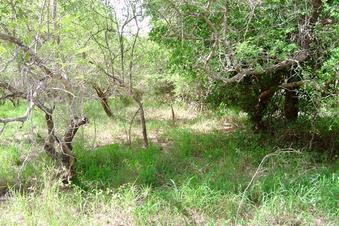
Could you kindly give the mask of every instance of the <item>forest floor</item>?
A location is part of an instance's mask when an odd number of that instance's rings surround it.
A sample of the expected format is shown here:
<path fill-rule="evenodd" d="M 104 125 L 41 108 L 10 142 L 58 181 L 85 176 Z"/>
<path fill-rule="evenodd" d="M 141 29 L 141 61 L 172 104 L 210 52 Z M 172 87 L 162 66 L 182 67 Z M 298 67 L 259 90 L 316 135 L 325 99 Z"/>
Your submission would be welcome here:
<path fill-rule="evenodd" d="M 277 135 L 254 133 L 245 113 L 234 110 L 226 110 L 221 114 L 209 112 L 198 113 L 194 110 L 180 105 L 175 106 L 176 122 L 171 121 L 171 111 L 169 106 L 145 104 L 148 130 L 151 143 L 147 149 L 142 148 L 141 129 L 137 119 L 131 127 L 132 144 L 128 146 L 129 119 L 137 109 L 132 105 L 126 108 L 118 104 L 113 106 L 117 113 L 114 119 L 107 118 L 98 104 L 91 103 L 86 105 L 85 112 L 91 122 L 78 133 L 74 146 L 77 159 L 76 166 L 77 175 L 71 185 L 64 185 L 57 178 L 58 172 L 52 162 L 42 149 L 43 141 L 46 133 L 42 116 L 35 112 L 32 119 L 24 125 L 9 125 L 1 136 L 0 151 L 0 190 L 3 194 L 0 199 L 0 225 L 320 225 L 339 225 L 339 179 L 338 160 L 329 159 L 322 151 L 312 151 L 287 139 L 286 131 Z M 10 110 L 9 104 L 0 106 L 0 116 L 11 116 L 24 111 L 25 105 L 14 111 Z M 61 116 L 57 125 L 64 125 Z M 64 126 L 56 130 L 61 134 Z M 292 133 L 292 126 L 287 133 Z"/>

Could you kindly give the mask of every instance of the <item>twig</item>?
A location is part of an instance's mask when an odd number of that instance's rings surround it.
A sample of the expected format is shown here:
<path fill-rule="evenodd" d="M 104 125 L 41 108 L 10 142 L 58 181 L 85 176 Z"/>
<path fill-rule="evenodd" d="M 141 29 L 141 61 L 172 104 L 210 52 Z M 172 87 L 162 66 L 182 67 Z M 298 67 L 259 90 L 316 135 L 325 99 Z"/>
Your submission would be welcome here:
<path fill-rule="evenodd" d="M 7 123 L 4 123 L 4 124 L 0 130 L 0 136 L 2 134 L 4 130 L 7 125 Z"/>
<path fill-rule="evenodd" d="M 277 156 L 281 154 L 288 154 L 292 153 L 301 154 L 301 152 L 293 149 L 291 148 L 287 148 L 289 149 L 284 149 L 276 151 L 272 153 L 267 154 L 262 160 L 259 165 L 246 188 L 245 189 L 242 195 L 242 196 L 241 200 L 237 209 L 236 218 L 237 219 L 238 219 L 239 213 L 242 207 L 245 196 L 248 190 L 253 183 L 258 174 L 261 170 L 262 167 L 267 159 L 273 156 Z"/>

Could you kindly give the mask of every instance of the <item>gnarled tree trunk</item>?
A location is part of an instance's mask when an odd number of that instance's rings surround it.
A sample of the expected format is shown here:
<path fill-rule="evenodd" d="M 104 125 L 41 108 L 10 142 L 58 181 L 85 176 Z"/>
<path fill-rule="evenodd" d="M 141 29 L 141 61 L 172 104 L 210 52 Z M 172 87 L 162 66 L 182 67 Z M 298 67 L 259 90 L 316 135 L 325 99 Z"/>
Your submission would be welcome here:
<path fill-rule="evenodd" d="M 45 116 L 48 129 L 48 136 L 45 141 L 44 150 L 54 159 L 62 162 L 62 167 L 66 169 L 65 173 L 63 175 L 63 181 L 66 182 L 70 181 L 75 174 L 74 164 L 76 160 L 75 156 L 72 151 L 73 150 L 72 143 L 73 139 L 81 125 L 84 125 L 88 123 L 88 119 L 85 117 L 80 118 L 74 117 L 71 121 L 62 139 L 58 138 L 55 134 L 55 128 L 53 119 L 52 114 L 46 114 Z M 59 143 L 61 147 L 61 152 L 57 152 L 55 145 L 57 143 Z"/>

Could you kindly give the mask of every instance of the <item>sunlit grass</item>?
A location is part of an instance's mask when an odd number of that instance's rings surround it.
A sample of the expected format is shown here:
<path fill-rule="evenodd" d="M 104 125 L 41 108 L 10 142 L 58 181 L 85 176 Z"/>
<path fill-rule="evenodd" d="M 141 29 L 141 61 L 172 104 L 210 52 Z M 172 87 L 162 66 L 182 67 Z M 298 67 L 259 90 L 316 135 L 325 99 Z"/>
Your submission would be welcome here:
<path fill-rule="evenodd" d="M 97 103 L 89 103 L 84 110 L 91 122 L 78 133 L 73 146 L 77 157 L 76 167 L 77 173 L 71 185 L 65 186 L 58 179 L 58 172 L 49 158 L 43 151 L 41 147 L 44 135 L 44 125 L 41 115 L 34 118 L 16 133 L 16 127 L 11 125 L 4 133 L 0 149 L 0 185 L 9 189 L 5 201 L 0 201 L 0 225 L 335 225 L 338 218 L 339 172 L 336 162 L 328 163 L 322 154 L 304 152 L 300 155 L 288 155 L 273 157 L 267 161 L 247 192 L 243 192 L 263 157 L 277 148 L 274 140 L 267 140 L 266 135 L 254 134 L 248 125 L 247 116 L 237 111 L 215 114 L 208 112 L 191 114 L 190 110 L 176 105 L 177 119 L 175 126 L 171 121 L 170 109 L 166 106 L 151 106 L 147 111 L 149 134 L 152 138 L 150 147 L 144 150 L 140 144 L 140 130 L 138 120 L 132 125 L 132 146 L 126 144 L 124 127 L 129 123 L 119 119 L 108 119 Z M 32 124 L 41 126 L 32 136 L 32 140 L 22 136 L 15 138 L 9 134 L 31 133 Z M 134 105 L 129 105 L 124 112 L 119 113 L 121 117 L 133 114 L 136 109 Z M 230 130 L 223 127 L 227 122 L 233 126 Z M 241 199 L 245 200 L 238 214 L 237 213 Z M 111 106 L 120 106 L 117 102 Z M 2 109 L 10 108 L 7 104 Z M 42 137 L 37 139 L 37 133 Z M 91 135 L 96 134 L 96 139 Z"/>

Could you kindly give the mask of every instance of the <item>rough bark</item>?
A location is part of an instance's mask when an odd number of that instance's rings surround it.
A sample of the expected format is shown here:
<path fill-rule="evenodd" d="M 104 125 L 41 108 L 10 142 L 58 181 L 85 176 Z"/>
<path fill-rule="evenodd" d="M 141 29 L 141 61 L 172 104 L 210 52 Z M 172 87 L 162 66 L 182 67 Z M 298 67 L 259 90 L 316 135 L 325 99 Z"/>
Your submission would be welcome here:
<path fill-rule="evenodd" d="M 48 131 L 48 135 L 45 141 L 44 149 L 54 160 L 61 161 L 63 169 L 66 169 L 62 177 L 63 181 L 66 182 L 70 181 L 75 174 L 74 164 L 76 160 L 75 156 L 72 151 L 73 150 L 72 143 L 73 139 L 81 125 L 84 125 L 88 123 L 88 119 L 86 117 L 78 118 L 76 117 L 72 119 L 64 135 L 63 139 L 59 139 L 55 134 L 55 129 L 54 122 L 52 114 L 46 114 L 45 117 L 47 125 Z M 58 152 L 54 144 L 59 143 L 61 147 L 61 153 Z"/>
<path fill-rule="evenodd" d="M 148 141 L 147 130 L 146 125 L 146 121 L 144 112 L 143 103 L 140 101 L 138 101 L 138 103 L 140 110 L 140 117 L 142 129 L 143 138 L 144 146 L 147 147 L 148 147 L 149 142 Z"/>
<path fill-rule="evenodd" d="M 74 164 L 76 160 L 75 156 L 73 153 L 72 141 L 78 130 L 81 126 L 87 124 L 89 120 L 85 117 L 79 118 L 76 117 L 72 119 L 70 124 L 64 135 L 64 136 L 63 140 L 61 144 L 62 150 L 62 161 L 63 165 L 68 171 L 69 172 L 67 176 L 69 181 L 73 176 L 74 176 L 75 172 Z"/>
<path fill-rule="evenodd" d="M 286 90 L 285 93 L 285 101 L 284 108 L 285 118 L 289 121 L 293 121 L 297 119 L 299 110 L 299 107 L 298 102 L 299 104 L 298 90 L 296 89 L 292 90 Z"/>
<path fill-rule="evenodd" d="M 135 118 L 139 112 L 140 110 L 140 108 L 138 108 L 138 109 L 133 116 L 130 122 L 128 133 L 128 144 L 131 145 L 132 143 L 131 131 L 133 123 L 135 119 Z"/>
<path fill-rule="evenodd" d="M 274 89 L 268 89 L 270 90 L 266 90 L 261 93 L 258 98 L 258 101 L 255 107 L 255 112 L 253 116 L 252 115 L 252 120 L 255 124 L 256 131 L 257 130 L 261 130 L 265 128 L 265 126 L 263 120 L 264 112 L 266 108 L 270 102 L 276 90 Z"/>
<path fill-rule="evenodd" d="M 45 114 L 45 118 L 47 126 L 48 132 L 47 138 L 45 139 L 44 148 L 44 149 L 48 155 L 52 157 L 55 161 L 56 160 L 58 159 L 58 155 L 55 147 L 56 137 L 54 133 L 54 123 L 53 118 L 51 114 Z"/>
<path fill-rule="evenodd" d="M 299 87 L 304 83 L 301 81 L 297 81 L 300 79 L 297 77 L 292 77 L 289 82 L 290 83 L 285 84 L 284 88 L 285 90 L 285 95 L 284 112 L 285 118 L 289 121 L 293 121 L 297 119 L 299 110 L 299 98 L 298 91 Z"/>
<path fill-rule="evenodd" d="M 113 112 L 109 105 L 108 99 L 107 92 L 102 91 L 100 88 L 94 85 L 93 87 L 95 90 L 100 100 L 100 102 L 106 114 L 109 118 L 113 118 L 114 116 Z"/>

